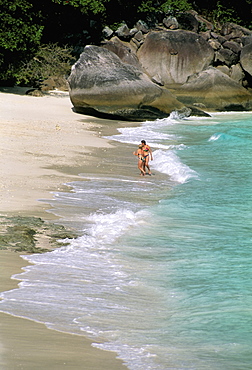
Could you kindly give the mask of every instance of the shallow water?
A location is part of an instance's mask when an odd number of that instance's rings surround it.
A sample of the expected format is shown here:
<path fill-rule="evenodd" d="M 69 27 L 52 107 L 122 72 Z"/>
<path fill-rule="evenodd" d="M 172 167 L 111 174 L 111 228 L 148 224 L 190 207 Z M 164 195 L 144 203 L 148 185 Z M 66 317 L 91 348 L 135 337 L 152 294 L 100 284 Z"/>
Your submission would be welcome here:
<path fill-rule="evenodd" d="M 251 188 L 252 113 L 221 113 L 208 118 L 190 118 L 182 120 L 171 117 L 167 119 L 119 128 L 118 134 L 108 137 L 112 142 L 132 149 L 144 138 L 152 148 L 154 160 L 150 163 L 154 175 L 141 178 L 136 173 L 136 164 L 129 150 L 129 159 L 119 165 L 126 169 L 116 174 L 108 171 L 102 174 L 82 173 L 79 181 L 71 184 L 72 190 L 68 193 L 56 193 L 52 205 L 52 210 L 84 234 L 68 246 L 48 253 L 23 257 L 36 265 L 25 268 L 25 272 L 16 276 L 21 281 L 19 289 L 2 293 L 4 300 L 0 302 L 1 311 L 43 322 L 50 328 L 90 336 L 97 347 L 115 351 L 131 370 L 200 369 L 251 369 L 252 357 L 251 349 L 252 287 L 251 281 L 252 263 L 251 225 L 252 221 Z M 116 165 L 117 157 L 104 157 L 109 166 Z M 133 160 L 135 167 L 127 164 Z"/>

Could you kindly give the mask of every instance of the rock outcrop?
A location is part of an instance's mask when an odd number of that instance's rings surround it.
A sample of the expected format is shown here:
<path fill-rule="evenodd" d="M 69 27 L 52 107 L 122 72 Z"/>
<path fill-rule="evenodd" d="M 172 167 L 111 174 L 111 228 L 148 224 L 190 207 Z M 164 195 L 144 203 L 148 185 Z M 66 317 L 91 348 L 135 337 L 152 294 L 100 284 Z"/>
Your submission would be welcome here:
<path fill-rule="evenodd" d="M 111 39 L 111 40 L 104 43 L 103 47 L 111 51 L 117 55 L 121 60 L 124 63 L 132 65 L 136 67 L 142 71 L 142 67 L 136 55 L 128 45 L 123 44 L 117 36 L 116 36 Z"/>
<path fill-rule="evenodd" d="M 246 71 L 252 78 L 252 41 L 251 39 L 251 43 L 243 47 L 241 51 L 240 60 L 241 65 L 245 72 Z"/>
<path fill-rule="evenodd" d="M 105 34 L 107 39 L 103 40 L 101 46 L 89 46 L 85 48 L 78 62 L 74 65 L 69 80 L 71 99 L 76 111 L 87 114 L 106 115 L 123 119 L 137 120 L 154 119 L 169 115 L 171 111 L 178 110 L 186 106 L 203 109 L 207 111 L 244 110 L 252 110 L 252 31 L 232 23 L 225 23 L 220 32 L 216 32 L 213 25 L 195 12 L 190 12 L 185 16 L 163 18 L 163 23 L 151 28 L 145 23 L 141 21 L 137 22 L 134 28 L 130 30 L 125 23 L 115 32 L 107 28 Z"/>
<path fill-rule="evenodd" d="M 168 31 L 151 32 L 147 35 L 143 44 L 139 49 L 137 53 L 138 58 L 145 71 L 150 77 L 160 81 L 164 85 L 185 83 L 188 77 L 205 69 L 213 62 L 214 56 L 214 51 L 207 41 L 201 36 L 193 32 L 182 30 L 166 30 Z"/>
<path fill-rule="evenodd" d="M 252 110 L 252 102 L 251 95 L 247 90 L 225 74 L 213 67 L 209 67 L 209 68 L 199 73 L 194 75 L 176 91 L 177 98 L 186 105 L 192 105 L 200 107 L 209 111 L 229 111 L 233 110 L 238 111 Z"/>
<path fill-rule="evenodd" d="M 122 62 L 118 56 L 107 49 L 96 46 L 87 46 L 77 62 L 73 67 L 69 78 L 70 92 L 70 98 L 77 112 L 87 114 L 92 114 L 98 116 L 105 116 L 131 120 L 138 120 L 153 119 L 167 117 L 172 110 L 183 108 L 183 106 L 168 90 L 161 87 L 152 82 L 143 72 L 136 67 Z"/>

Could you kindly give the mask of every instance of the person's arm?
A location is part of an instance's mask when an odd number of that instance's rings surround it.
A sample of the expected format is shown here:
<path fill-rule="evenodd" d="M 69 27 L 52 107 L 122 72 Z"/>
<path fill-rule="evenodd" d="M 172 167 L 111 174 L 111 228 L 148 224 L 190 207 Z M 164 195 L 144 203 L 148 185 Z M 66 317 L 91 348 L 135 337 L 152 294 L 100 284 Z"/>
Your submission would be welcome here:
<path fill-rule="evenodd" d="M 153 160 L 153 157 L 151 148 L 149 146 L 149 149 L 151 160 Z"/>

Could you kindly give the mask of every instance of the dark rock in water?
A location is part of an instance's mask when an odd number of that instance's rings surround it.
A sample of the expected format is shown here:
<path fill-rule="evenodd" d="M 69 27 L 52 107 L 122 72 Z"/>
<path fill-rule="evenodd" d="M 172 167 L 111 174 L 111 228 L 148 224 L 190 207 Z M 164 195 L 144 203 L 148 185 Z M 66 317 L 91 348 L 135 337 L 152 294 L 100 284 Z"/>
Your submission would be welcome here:
<path fill-rule="evenodd" d="M 191 109 L 188 107 L 183 107 L 183 108 L 176 110 L 175 109 L 172 113 L 171 111 L 171 117 L 178 119 L 183 119 L 189 117 L 191 114 Z"/>
<path fill-rule="evenodd" d="M 158 75 L 165 85 L 177 83 L 178 84 L 185 83 L 188 77 L 193 74 L 200 72 L 206 68 L 212 63 L 214 56 L 214 51 L 205 39 L 201 36 L 193 32 L 181 30 L 166 30 L 168 31 L 152 32 L 148 33 L 144 43 L 140 48 L 137 53 L 138 58 L 147 74 L 151 77 Z"/>
<path fill-rule="evenodd" d="M 183 84 L 180 88 L 176 90 L 176 95 L 178 99 L 186 105 L 193 106 L 196 104 L 204 104 L 207 110 L 218 110 L 223 111 L 232 109 L 235 110 L 245 110 L 252 110 L 252 95 L 244 88 L 225 74 L 213 67 L 209 67 L 208 69 L 189 78 L 187 83 Z"/>
<path fill-rule="evenodd" d="M 210 114 L 207 113 L 202 110 L 197 108 L 194 106 L 187 106 L 183 108 L 172 112 L 171 115 L 174 118 L 178 119 L 182 119 L 186 118 L 190 116 L 206 117 L 210 117 Z"/>
<path fill-rule="evenodd" d="M 0 249 L 9 249 L 17 252 L 34 253 L 43 253 L 60 246 L 69 244 L 69 241 L 61 239 L 69 239 L 76 238 L 78 235 L 67 229 L 62 225 L 44 222 L 41 218 L 31 217 L 10 217 L 0 216 Z M 40 239 L 49 242 L 50 249 L 42 248 L 39 241 Z"/>
<path fill-rule="evenodd" d="M 200 103 L 198 107 L 194 106 L 189 106 L 187 107 L 191 109 L 190 116 L 205 117 L 210 117 L 212 116 L 204 111 L 205 110 L 199 109 L 200 105 Z M 203 108 L 202 105 L 201 108 Z"/>
<path fill-rule="evenodd" d="M 71 74 L 68 80 L 70 87 L 70 97 L 76 111 L 80 113 L 101 116 L 107 116 L 121 119 L 134 120 L 153 119 L 167 117 L 172 110 L 182 108 L 183 104 L 178 101 L 168 90 L 153 83 L 141 70 L 134 66 L 122 62 L 119 57 L 112 52 L 104 48 L 96 46 L 86 46 L 78 61 L 72 68 Z"/>
<path fill-rule="evenodd" d="M 242 66 L 243 69 L 251 76 L 252 76 L 252 43 L 251 43 L 242 48 L 241 54 L 240 57 L 240 62 Z"/>

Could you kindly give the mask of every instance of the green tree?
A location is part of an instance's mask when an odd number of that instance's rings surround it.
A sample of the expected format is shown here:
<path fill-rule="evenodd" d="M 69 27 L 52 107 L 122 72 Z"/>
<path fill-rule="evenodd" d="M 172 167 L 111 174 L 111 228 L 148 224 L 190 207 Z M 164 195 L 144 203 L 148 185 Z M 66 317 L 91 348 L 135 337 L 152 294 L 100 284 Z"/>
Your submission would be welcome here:
<path fill-rule="evenodd" d="M 21 61 L 28 58 L 36 49 L 40 42 L 43 30 L 43 26 L 39 22 L 39 15 L 34 14 L 32 4 L 25 0 L 14 0 L 10 1 L 0 0 L 1 9 L 0 16 L 0 22 L 1 26 L 0 35 L 0 79 L 6 79 L 11 78 L 17 69 Z"/>
<path fill-rule="evenodd" d="M 27 84 L 31 84 L 34 86 L 38 85 L 40 80 L 44 80 L 50 77 L 58 77 L 62 78 L 70 74 L 71 66 L 74 62 L 73 55 L 72 57 L 71 49 L 67 47 L 61 47 L 56 44 L 49 44 L 45 45 L 41 45 L 33 57 L 28 62 L 24 62 L 20 68 L 16 77 L 17 83 Z"/>
<path fill-rule="evenodd" d="M 175 14 L 178 12 L 184 11 L 188 10 L 192 8 L 192 5 L 186 0 L 174 0 L 158 1 L 149 0 L 145 1 L 142 1 L 139 7 L 139 11 L 142 12 L 161 12 L 165 14 Z"/>
<path fill-rule="evenodd" d="M 227 21 L 234 22 L 248 28 L 252 28 L 252 0 L 229 0 L 228 2 L 224 0 L 205 0 L 203 3 L 202 0 L 194 0 L 193 4 L 196 10 L 210 20 L 214 22 L 219 22 L 217 23 L 222 24 Z"/>
<path fill-rule="evenodd" d="M 91 14 L 89 13 L 96 14 L 103 14 L 106 12 L 106 8 L 105 4 L 109 2 L 109 0 L 52 0 L 53 2 L 64 5 L 76 7 L 80 9 L 82 13 L 87 14 Z"/>

